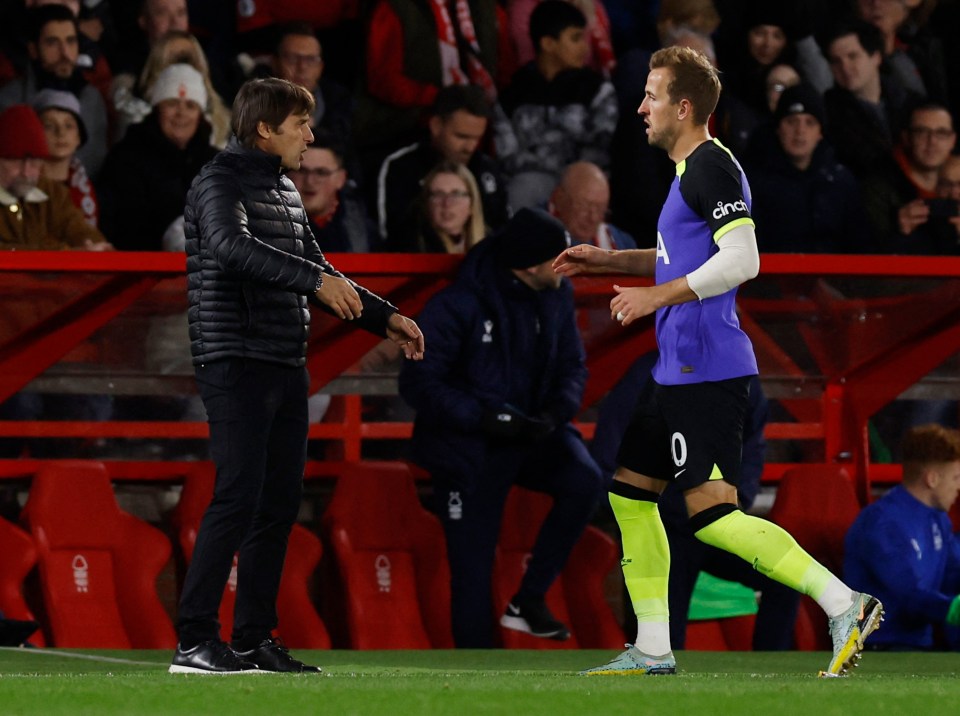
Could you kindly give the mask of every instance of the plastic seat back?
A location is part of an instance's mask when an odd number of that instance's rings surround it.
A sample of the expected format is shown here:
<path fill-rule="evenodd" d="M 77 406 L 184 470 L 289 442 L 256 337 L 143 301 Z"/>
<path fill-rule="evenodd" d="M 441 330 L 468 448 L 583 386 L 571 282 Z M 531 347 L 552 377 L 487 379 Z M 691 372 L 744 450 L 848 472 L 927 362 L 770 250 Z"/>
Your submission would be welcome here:
<path fill-rule="evenodd" d="M 787 530 L 807 552 L 841 579 L 845 536 L 860 510 L 860 505 L 847 471 L 839 465 L 810 465 L 790 468 L 781 478 L 774 503 L 769 514 L 769 519 Z M 828 632 L 826 618 L 820 608 L 809 597 L 802 597 L 795 636 L 796 648 L 802 650 L 828 650 L 832 648 Z"/>
<path fill-rule="evenodd" d="M 811 555 L 838 576 L 842 574 L 844 536 L 860 511 L 860 505 L 848 473 L 843 467 L 836 465 L 812 465 L 790 468 L 785 472 L 779 483 L 775 500 L 769 514 L 769 519 L 786 529 Z"/>
<path fill-rule="evenodd" d="M 604 579 L 619 561 L 619 550 L 611 539 L 596 528 L 588 526 L 573 550 L 560 576 L 547 592 L 546 602 L 555 617 L 571 628 L 571 639 L 561 642 L 535 637 L 508 629 L 501 629 L 502 644 L 508 648 L 548 649 L 565 648 L 621 648 L 623 643 L 623 632 L 604 596 Z M 526 569 L 538 532 L 552 505 L 552 499 L 547 495 L 515 486 L 508 497 L 503 516 L 493 579 L 494 603 L 499 617 L 515 592 Z"/>
<path fill-rule="evenodd" d="M 37 563 L 37 550 L 30 535 L 4 519 L 0 519 L 0 610 L 6 618 L 25 621 L 36 619 L 29 608 L 24 597 L 23 588 L 24 580 Z M 39 630 L 26 639 L 35 645 L 43 645 L 43 637 Z"/>
<path fill-rule="evenodd" d="M 756 615 L 744 615 L 740 616 L 688 621 L 686 634 L 685 649 L 699 651 L 748 651 L 752 649 L 752 636 L 756 619 Z"/>
<path fill-rule="evenodd" d="M 409 468 L 400 462 L 374 466 L 361 464 L 350 468 L 338 479 L 331 502 L 323 517 L 324 530 L 334 556 L 338 584 L 343 591 L 340 601 L 347 627 L 350 647 L 360 649 L 404 649 L 451 648 L 453 643 L 450 625 L 449 575 L 443 530 L 438 519 L 421 506 Z"/>
<path fill-rule="evenodd" d="M 144 522 L 121 511 L 117 505 L 108 474 L 102 464 L 77 461 L 52 464 L 43 468 L 34 479 L 23 515 L 37 546 L 41 587 L 53 645 L 61 647 L 128 648 L 172 648 L 177 643 L 173 627 L 156 591 L 156 578 L 169 560 L 172 548 L 163 533 Z"/>
<path fill-rule="evenodd" d="M 310 594 L 310 586 L 323 552 L 321 540 L 312 532 L 296 523 L 291 530 L 277 602 L 278 623 L 277 632 L 288 647 L 300 649 L 329 649 L 331 645 L 330 637 L 324 623 L 316 609 Z"/>

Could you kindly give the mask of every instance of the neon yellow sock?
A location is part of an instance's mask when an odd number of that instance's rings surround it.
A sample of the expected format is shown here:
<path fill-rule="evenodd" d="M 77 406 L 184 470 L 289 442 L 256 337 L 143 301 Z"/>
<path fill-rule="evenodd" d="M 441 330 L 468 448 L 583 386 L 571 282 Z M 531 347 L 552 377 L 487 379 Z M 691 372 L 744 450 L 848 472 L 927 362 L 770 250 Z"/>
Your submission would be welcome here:
<path fill-rule="evenodd" d="M 668 541 L 656 502 L 628 499 L 610 492 L 609 499 L 622 534 L 623 550 L 624 555 L 621 564 L 626 584 L 638 622 L 667 622 L 670 617 L 667 598 L 670 557 Z"/>
<path fill-rule="evenodd" d="M 705 543 L 734 554 L 751 563 L 755 569 L 767 576 L 817 600 L 821 597 L 833 577 L 832 573 L 804 551 L 790 534 L 772 522 L 745 514 L 738 510 L 726 515 L 696 532 L 696 537 Z"/>

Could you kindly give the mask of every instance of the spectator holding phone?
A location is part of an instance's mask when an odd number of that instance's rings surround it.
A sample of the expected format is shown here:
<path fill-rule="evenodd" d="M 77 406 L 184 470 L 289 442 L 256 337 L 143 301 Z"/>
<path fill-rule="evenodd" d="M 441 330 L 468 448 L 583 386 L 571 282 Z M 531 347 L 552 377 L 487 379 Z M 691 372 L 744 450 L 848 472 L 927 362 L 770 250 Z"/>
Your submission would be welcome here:
<path fill-rule="evenodd" d="M 915 105 L 906 116 L 907 120 L 894 149 L 895 170 L 881 172 L 863 179 L 864 199 L 868 217 L 879 242 L 876 251 L 903 254 L 960 254 L 955 231 L 944 214 L 945 205 L 936 202 L 939 198 L 937 190 L 940 171 L 955 147 L 956 136 L 950 111 L 943 105 L 935 102 L 925 101 Z"/>

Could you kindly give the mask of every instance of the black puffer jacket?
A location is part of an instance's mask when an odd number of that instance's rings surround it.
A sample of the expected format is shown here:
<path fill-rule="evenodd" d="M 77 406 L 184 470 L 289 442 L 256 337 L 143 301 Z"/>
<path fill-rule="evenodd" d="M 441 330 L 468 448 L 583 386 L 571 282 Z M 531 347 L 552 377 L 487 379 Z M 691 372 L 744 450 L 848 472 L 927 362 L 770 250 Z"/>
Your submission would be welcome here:
<path fill-rule="evenodd" d="M 291 181 L 280 172 L 280 157 L 240 146 L 235 139 L 200 171 L 188 193 L 184 215 L 185 223 L 191 349 L 194 365 L 230 357 L 244 357 L 293 366 L 304 366 L 310 319 L 307 297 L 330 314 L 329 310 L 313 298 L 321 272 L 341 276 L 325 259 L 310 231 L 300 197 Z M 356 325 L 384 337 L 388 320 L 397 308 L 357 285 L 364 309 Z"/>

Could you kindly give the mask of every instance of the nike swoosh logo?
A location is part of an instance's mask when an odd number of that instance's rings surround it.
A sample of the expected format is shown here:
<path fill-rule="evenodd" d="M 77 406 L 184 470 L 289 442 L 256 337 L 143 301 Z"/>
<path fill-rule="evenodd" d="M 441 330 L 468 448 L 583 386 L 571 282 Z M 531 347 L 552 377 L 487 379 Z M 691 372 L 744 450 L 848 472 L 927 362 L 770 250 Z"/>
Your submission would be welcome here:
<path fill-rule="evenodd" d="M 676 478 L 686 471 L 686 468 L 682 469 L 678 472 L 675 473 L 674 477 Z"/>
<path fill-rule="evenodd" d="M 511 615 L 518 616 L 520 613 L 520 609 L 515 606 L 512 603 L 508 605 L 508 611 Z"/>

